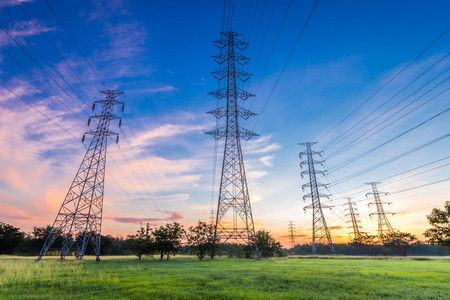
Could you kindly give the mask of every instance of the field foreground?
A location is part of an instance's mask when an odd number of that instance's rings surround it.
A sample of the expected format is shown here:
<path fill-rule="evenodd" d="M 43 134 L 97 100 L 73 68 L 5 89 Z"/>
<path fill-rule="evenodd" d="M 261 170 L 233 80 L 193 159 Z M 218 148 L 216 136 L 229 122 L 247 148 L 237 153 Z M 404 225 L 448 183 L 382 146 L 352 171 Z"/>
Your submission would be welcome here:
<path fill-rule="evenodd" d="M 306 257 L 282 259 L 258 260 L 234 259 L 222 258 L 200 261 L 193 257 L 175 257 L 167 262 L 145 257 L 141 262 L 134 257 L 103 257 L 100 264 L 95 263 L 94 258 L 88 257 L 80 264 L 70 258 L 64 263 L 58 262 L 57 258 L 45 258 L 37 265 L 32 257 L 0 256 L 0 299 L 118 299 L 122 298 L 133 299 L 378 299 L 382 298 L 403 299 L 450 299 L 450 259 L 444 258 L 372 259 L 368 258 L 326 257 L 316 258 Z"/>

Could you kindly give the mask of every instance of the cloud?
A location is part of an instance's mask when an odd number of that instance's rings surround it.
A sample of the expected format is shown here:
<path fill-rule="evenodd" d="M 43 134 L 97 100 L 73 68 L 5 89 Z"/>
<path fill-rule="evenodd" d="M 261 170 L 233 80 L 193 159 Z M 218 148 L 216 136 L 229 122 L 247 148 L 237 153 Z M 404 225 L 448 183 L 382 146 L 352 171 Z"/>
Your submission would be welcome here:
<path fill-rule="evenodd" d="M 137 143 L 146 145 L 150 145 L 159 142 L 161 138 L 173 137 L 181 134 L 185 135 L 190 132 L 197 131 L 201 132 L 206 127 L 199 125 L 175 124 L 166 124 L 158 127 L 154 129 L 138 134 L 137 139 Z"/>
<path fill-rule="evenodd" d="M 281 147 L 278 143 L 274 143 L 270 142 L 272 135 L 264 135 L 266 136 L 262 136 L 259 138 L 254 140 L 250 140 L 245 148 L 245 153 L 248 154 L 258 154 L 276 151 L 281 149 Z"/>
<path fill-rule="evenodd" d="M 16 6 L 17 4 L 15 0 L 3 0 L 1 1 L 0 2 L 0 8 L 8 6 Z M 35 0 L 18 0 L 18 2 L 23 3 L 32 2 Z"/>
<path fill-rule="evenodd" d="M 183 212 L 176 212 L 162 211 L 165 213 L 170 213 L 170 216 L 164 219 L 165 218 L 147 218 L 127 217 L 119 217 L 107 218 L 113 220 L 120 223 L 131 223 L 135 224 L 151 222 L 172 221 L 176 221 L 183 220 L 184 218 Z"/>
<path fill-rule="evenodd" d="M 102 20 L 106 20 L 112 17 L 117 16 L 124 16 L 129 14 L 127 5 L 126 1 L 120 0 L 93 0 L 94 9 L 89 13 L 89 21 Z"/>
<path fill-rule="evenodd" d="M 146 90 L 146 92 L 151 93 L 155 93 L 166 92 L 178 90 L 178 89 L 170 85 L 166 86 L 158 88 L 151 88 Z"/>
<path fill-rule="evenodd" d="M 28 37 L 41 34 L 39 30 L 34 24 L 31 20 L 27 21 L 17 21 L 14 25 L 20 32 L 18 32 L 10 26 L 4 29 L 9 33 L 10 37 L 2 30 L 0 36 L 0 46 L 3 47 L 11 45 L 17 45 L 11 38 L 12 36 L 19 44 L 22 40 L 22 34 L 24 37 Z M 55 28 L 46 26 L 37 20 L 35 21 L 38 25 L 42 32 L 46 32 L 55 30 Z M 1 8 L 1 3 L 0 6 Z M 24 43 L 26 42 L 21 42 Z"/>
<path fill-rule="evenodd" d="M 345 228 L 342 226 L 329 226 L 328 229 L 333 230 L 340 230 Z"/>
<path fill-rule="evenodd" d="M 31 218 L 26 216 L 16 215 L 0 215 L 1 218 L 4 218 L 16 220 L 31 220 Z"/>
<path fill-rule="evenodd" d="M 269 167 L 273 167 L 273 163 L 274 155 L 267 155 L 269 156 L 264 156 L 260 158 L 260 160 L 264 165 Z"/>
<path fill-rule="evenodd" d="M 109 38 L 109 44 L 102 50 L 95 54 L 95 56 L 101 64 L 109 66 L 106 75 L 115 78 L 133 78 L 141 76 L 149 76 L 154 70 L 148 60 L 146 44 L 147 43 L 148 31 L 142 23 L 135 21 L 130 22 L 124 22 L 111 24 L 106 22 L 105 29 L 105 36 Z"/>

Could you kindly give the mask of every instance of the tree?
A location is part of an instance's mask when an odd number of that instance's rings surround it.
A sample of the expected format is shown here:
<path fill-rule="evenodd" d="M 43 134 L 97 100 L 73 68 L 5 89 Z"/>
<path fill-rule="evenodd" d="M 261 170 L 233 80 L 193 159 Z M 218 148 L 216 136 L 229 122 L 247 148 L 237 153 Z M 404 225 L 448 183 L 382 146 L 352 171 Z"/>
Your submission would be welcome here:
<path fill-rule="evenodd" d="M 363 234 L 357 235 L 350 244 L 350 245 L 356 248 L 364 249 L 371 256 L 375 256 L 377 255 L 377 251 L 379 247 L 377 245 L 379 241 L 378 236 L 374 235 L 370 235 L 366 233 L 367 234 Z"/>
<path fill-rule="evenodd" d="M 160 228 L 153 231 L 153 235 L 155 239 L 155 248 L 159 251 L 161 256 L 161 261 L 163 258 L 166 254 L 168 261 L 171 254 L 175 255 L 178 251 L 182 250 L 181 240 L 185 233 L 183 226 L 176 222 L 170 223 L 164 226 L 160 226 Z"/>
<path fill-rule="evenodd" d="M 258 247 L 258 250 L 261 256 L 265 258 L 272 257 L 275 255 L 280 255 L 281 252 L 282 254 L 282 248 L 281 243 L 276 241 L 272 236 L 269 231 L 263 229 L 258 231 L 257 231 L 255 235 L 256 239 L 256 243 Z"/>
<path fill-rule="evenodd" d="M 437 208 L 433 209 L 430 215 L 427 216 L 428 222 L 434 227 L 427 230 L 423 235 L 428 238 L 428 242 L 433 245 L 439 244 L 447 248 L 447 252 L 450 253 L 450 201 L 446 201 L 443 211 Z"/>
<path fill-rule="evenodd" d="M 214 231 L 215 227 L 211 224 L 207 224 L 206 222 L 200 222 L 199 220 L 198 225 L 189 227 L 189 228 L 186 234 L 187 242 L 192 252 L 195 252 L 200 260 L 204 258 L 206 254 L 211 254 L 217 249 L 217 245 L 219 241 L 219 239 L 214 240 Z"/>
<path fill-rule="evenodd" d="M 132 240 L 132 249 L 135 254 L 138 258 L 140 261 L 142 257 L 144 255 L 152 255 L 155 250 L 155 243 L 153 239 L 151 234 L 152 230 L 149 225 L 148 222 L 145 227 L 143 227 L 141 222 L 141 226 L 136 235 L 132 235 L 127 237 Z"/>
<path fill-rule="evenodd" d="M 383 235 L 382 236 L 382 241 L 384 246 L 391 249 L 396 252 L 400 256 L 407 256 L 407 252 L 413 245 L 418 243 L 418 239 L 414 235 L 410 233 L 397 231 L 392 231 L 388 233 Z"/>
<path fill-rule="evenodd" d="M 9 224 L 4 223 L 0 221 L 0 254 L 13 254 L 18 245 L 24 240 L 25 234 L 25 233 L 20 231 L 20 228 L 17 228 Z"/>

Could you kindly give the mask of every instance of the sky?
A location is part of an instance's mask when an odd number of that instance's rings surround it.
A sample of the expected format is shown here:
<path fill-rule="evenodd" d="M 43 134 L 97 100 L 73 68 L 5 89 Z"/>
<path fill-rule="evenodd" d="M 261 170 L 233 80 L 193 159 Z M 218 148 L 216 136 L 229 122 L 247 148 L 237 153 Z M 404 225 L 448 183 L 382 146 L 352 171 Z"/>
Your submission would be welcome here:
<path fill-rule="evenodd" d="M 218 155 L 214 155 L 214 139 L 203 133 L 215 127 L 214 116 L 204 113 L 217 107 L 215 98 L 207 93 L 217 89 L 217 82 L 210 73 L 218 68 L 212 57 L 219 52 L 212 42 L 220 38 L 224 8 L 223 1 L 30 0 L 20 1 L 21 7 L 13 0 L 0 0 L 0 102 L 2 106 L 0 113 L 0 220 L 30 232 L 32 227 L 52 224 L 86 151 L 79 139 L 88 130 L 87 121 L 93 101 L 101 98 L 100 90 L 116 89 L 124 92 L 125 112 L 115 111 L 124 118 L 121 132 L 114 123 L 111 128 L 121 134 L 119 144 L 109 141 L 105 189 L 102 234 L 123 235 L 135 233 L 141 221 L 156 225 L 177 221 L 187 227 L 210 218 L 210 211 L 216 207 L 224 143 L 218 143 Z M 330 183 L 329 198 L 323 198 L 324 212 L 334 242 L 348 242 L 350 230 L 344 204 L 346 196 L 354 198 L 364 232 L 376 233 L 377 222 L 370 196 L 371 187 L 365 183 L 378 181 L 383 201 L 392 203 L 385 206 L 390 221 L 396 229 L 413 233 L 423 240 L 422 233 L 429 227 L 426 217 L 433 207 L 442 207 L 450 197 L 449 120 L 449 55 L 450 38 L 448 17 L 449 1 L 319 1 L 306 27 L 305 23 L 317 1 L 279 0 L 241 0 L 234 3 L 232 30 L 243 34 L 241 38 L 250 44 L 244 54 L 252 59 L 244 69 L 254 75 L 240 87 L 257 95 L 243 105 L 257 114 L 242 125 L 260 135 L 242 143 L 255 227 L 271 231 L 284 245 L 288 247 L 288 221 L 296 224 L 296 242 L 310 242 L 312 214 L 302 208 L 310 203 L 301 198 L 308 193 L 300 188 L 307 180 L 300 177 L 299 152 L 304 150 L 300 142 L 318 142 L 312 149 L 323 152 L 324 165 L 317 168 L 329 171 L 319 182 Z"/>

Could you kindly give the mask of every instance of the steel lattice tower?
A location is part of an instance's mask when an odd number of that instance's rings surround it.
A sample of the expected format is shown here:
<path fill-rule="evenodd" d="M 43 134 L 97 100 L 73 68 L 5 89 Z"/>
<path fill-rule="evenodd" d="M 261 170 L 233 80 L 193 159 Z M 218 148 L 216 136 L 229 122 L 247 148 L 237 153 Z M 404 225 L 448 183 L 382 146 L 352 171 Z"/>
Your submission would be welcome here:
<path fill-rule="evenodd" d="M 322 243 L 326 245 L 335 253 L 334 246 L 332 242 L 330 233 L 323 213 L 322 208 L 328 208 L 325 206 L 321 205 L 320 198 L 325 197 L 329 198 L 331 195 L 323 194 L 319 192 L 319 187 L 327 187 L 327 185 L 317 181 L 316 174 L 325 174 L 325 171 L 317 170 L 314 165 L 318 164 L 323 165 L 324 160 L 318 161 L 313 158 L 314 155 L 321 155 L 322 151 L 313 151 L 311 147 L 315 142 L 298 143 L 305 146 L 306 150 L 299 153 L 300 160 L 302 160 L 302 156 L 306 156 L 307 160 L 299 162 L 302 170 L 305 164 L 309 169 L 301 172 L 302 179 L 305 174 L 309 174 L 309 182 L 303 185 L 302 186 L 302 190 L 309 187 L 311 192 L 303 197 L 304 202 L 307 198 L 311 198 L 312 202 L 311 205 L 304 207 L 304 210 L 311 208 L 313 212 L 312 231 L 312 246 L 313 254 L 316 254 L 317 249 L 317 245 Z"/>
<path fill-rule="evenodd" d="M 254 224 L 250 202 L 241 145 L 241 138 L 247 140 L 258 135 L 238 125 L 240 119 L 247 119 L 255 114 L 241 107 L 238 103 L 239 99 L 243 101 L 254 95 L 237 87 L 237 79 L 244 82 L 252 75 L 238 68 L 236 64 L 245 65 L 250 59 L 235 52 L 244 50 L 248 44 L 238 39 L 241 34 L 230 31 L 220 33 L 223 37 L 213 43 L 221 50 L 221 54 L 212 57 L 222 67 L 212 73 L 219 82 L 226 79 L 226 86 L 208 94 L 214 95 L 219 100 L 225 97 L 227 105 L 208 112 L 218 119 L 226 116 L 226 125 L 205 133 L 211 135 L 217 140 L 225 137 L 225 142 L 219 196 L 215 222 L 215 237 L 219 237 L 222 243 L 232 239 L 249 246 L 250 251 L 254 253 L 259 257 L 258 249 L 256 244 Z"/>
<path fill-rule="evenodd" d="M 366 198 L 369 194 L 374 196 L 374 202 L 370 203 L 367 205 L 375 204 L 376 206 L 377 212 L 376 212 L 369 214 L 369 216 L 376 215 L 378 215 L 378 233 L 380 237 L 385 233 L 387 232 L 388 233 L 393 231 L 393 228 L 390 223 L 386 215 L 386 214 L 390 214 L 394 215 L 396 213 L 385 212 L 384 209 L 383 204 L 388 204 L 389 206 L 392 202 L 385 202 L 381 201 L 380 194 L 380 193 L 383 194 L 387 195 L 388 193 L 378 191 L 377 184 L 382 183 L 380 182 L 372 182 L 368 183 L 365 183 L 372 186 L 373 193 L 366 193 Z"/>
<path fill-rule="evenodd" d="M 348 210 L 350 212 L 345 216 L 350 216 L 350 221 L 347 221 L 347 223 L 352 223 L 352 226 L 347 228 L 352 228 L 354 237 L 356 237 L 360 235 L 361 234 L 360 230 L 361 226 L 360 225 L 359 226 L 360 222 L 356 217 L 360 215 L 357 212 L 356 214 L 357 209 L 355 205 L 351 200 L 353 198 L 349 197 L 347 198 L 348 202 L 349 203 L 345 204 L 349 206 L 344 210 Z"/>
<path fill-rule="evenodd" d="M 61 251 L 61 259 L 65 259 L 75 242 L 76 248 L 75 252 L 78 260 L 81 261 L 85 253 L 87 244 L 91 239 L 93 246 L 97 261 L 99 263 L 103 200 L 107 144 L 108 136 L 116 136 L 116 142 L 118 142 L 118 134 L 109 130 L 111 120 L 120 119 L 119 117 L 112 115 L 114 106 L 118 104 L 122 104 L 122 112 L 124 108 L 124 103 L 116 100 L 116 97 L 124 93 L 112 90 L 109 90 L 100 92 L 105 95 L 105 99 L 94 102 L 93 111 L 96 104 L 103 105 L 101 114 L 96 114 L 90 117 L 88 124 L 90 124 L 91 119 L 98 119 L 98 124 L 96 130 L 92 130 L 83 134 L 83 143 L 86 134 L 93 135 L 93 138 L 89 146 L 77 173 L 59 211 L 53 224 L 52 228 L 36 261 L 37 263 L 44 256 L 58 236 L 62 236 L 64 239 Z"/>
<path fill-rule="evenodd" d="M 295 223 L 294 225 L 293 221 L 289 221 L 288 225 L 289 233 L 289 241 L 291 248 L 293 248 L 295 244 L 295 236 L 294 232 L 296 231 L 295 228 Z"/>

